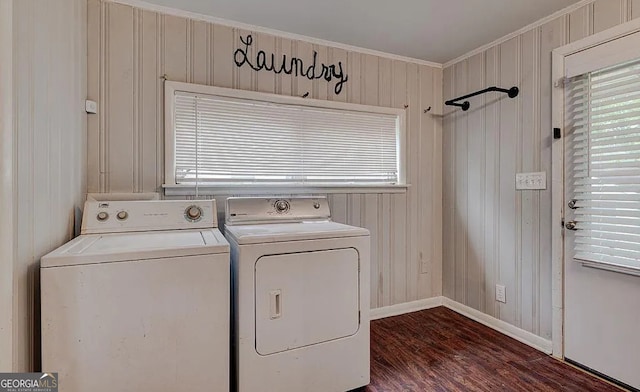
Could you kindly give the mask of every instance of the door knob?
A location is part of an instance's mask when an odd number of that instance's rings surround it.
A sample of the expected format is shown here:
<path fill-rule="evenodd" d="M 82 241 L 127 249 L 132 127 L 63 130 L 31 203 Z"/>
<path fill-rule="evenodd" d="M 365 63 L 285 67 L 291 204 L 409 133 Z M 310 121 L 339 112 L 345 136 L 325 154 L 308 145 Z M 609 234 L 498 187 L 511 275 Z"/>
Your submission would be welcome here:
<path fill-rule="evenodd" d="M 565 224 L 565 227 L 570 230 L 579 230 L 576 227 L 576 222 L 574 221 L 570 221 Z"/>

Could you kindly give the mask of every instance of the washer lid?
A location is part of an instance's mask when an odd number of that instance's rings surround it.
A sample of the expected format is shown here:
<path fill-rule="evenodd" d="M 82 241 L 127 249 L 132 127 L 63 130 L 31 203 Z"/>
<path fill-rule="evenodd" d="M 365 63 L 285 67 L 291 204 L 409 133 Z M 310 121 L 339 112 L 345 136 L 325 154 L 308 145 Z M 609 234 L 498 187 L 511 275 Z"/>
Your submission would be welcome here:
<path fill-rule="evenodd" d="M 218 229 L 209 229 L 207 230 L 184 230 L 145 232 L 82 235 L 43 257 L 41 261 L 41 268 L 123 261 L 214 254 L 229 252 L 229 245 Z"/>
<path fill-rule="evenodd" d="M 319 222 L 315 221 L 314 222 L 280 223 L 253 225 L 225 226 L 225 234 L 239 244 L 253 244 L 292 241 L 335 238 L 362 236 L 368 236 L 370 232 L 366 229 L 342 224 L 330 221 Z"/>

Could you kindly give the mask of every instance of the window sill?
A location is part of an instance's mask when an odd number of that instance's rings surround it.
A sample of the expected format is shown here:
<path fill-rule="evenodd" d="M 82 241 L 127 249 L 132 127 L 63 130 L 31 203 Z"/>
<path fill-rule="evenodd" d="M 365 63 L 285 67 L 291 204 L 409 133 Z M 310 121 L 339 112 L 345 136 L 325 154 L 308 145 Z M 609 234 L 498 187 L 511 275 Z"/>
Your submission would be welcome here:
<path fill-rule="evenodd" d="M 265 184 L 257 185 L 252 184 L 244 185 L 211 185 L 211 184 L 195 186 L 196 185 L 168 185 L 163 185 L 165 195 L 170 196 L 185 196 L 204 195 L 209 196 L 254 195 L 277 194 L 337 194 L 354 193 L 358 194 L 381 193 L 406 193 L 409 184 L 395 185 L 377 185 L 373 184 L 369 185 L 364 184 L 326 185 L 269 185 Z"/>

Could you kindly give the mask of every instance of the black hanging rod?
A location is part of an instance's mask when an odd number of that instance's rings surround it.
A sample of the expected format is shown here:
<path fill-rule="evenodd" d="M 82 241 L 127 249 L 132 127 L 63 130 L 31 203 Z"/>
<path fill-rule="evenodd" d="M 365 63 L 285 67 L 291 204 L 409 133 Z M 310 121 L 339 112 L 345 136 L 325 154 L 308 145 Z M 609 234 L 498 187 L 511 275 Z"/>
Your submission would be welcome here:
<path fill-rule="evenodd" d="M 456 102 L 472 97 L 489 92 L 499 92 L 506 93 L 511 98 L 515 98 L 519 93 L 518 87 L 511 87 L 510 89 L 506 89 L 493 86 L 457 98 L 446 101 L 444 105 L 460 107 L 463 111 L 467 111 L 470 107 L 470 103 L 467 101 L 460 103 Z"/>

